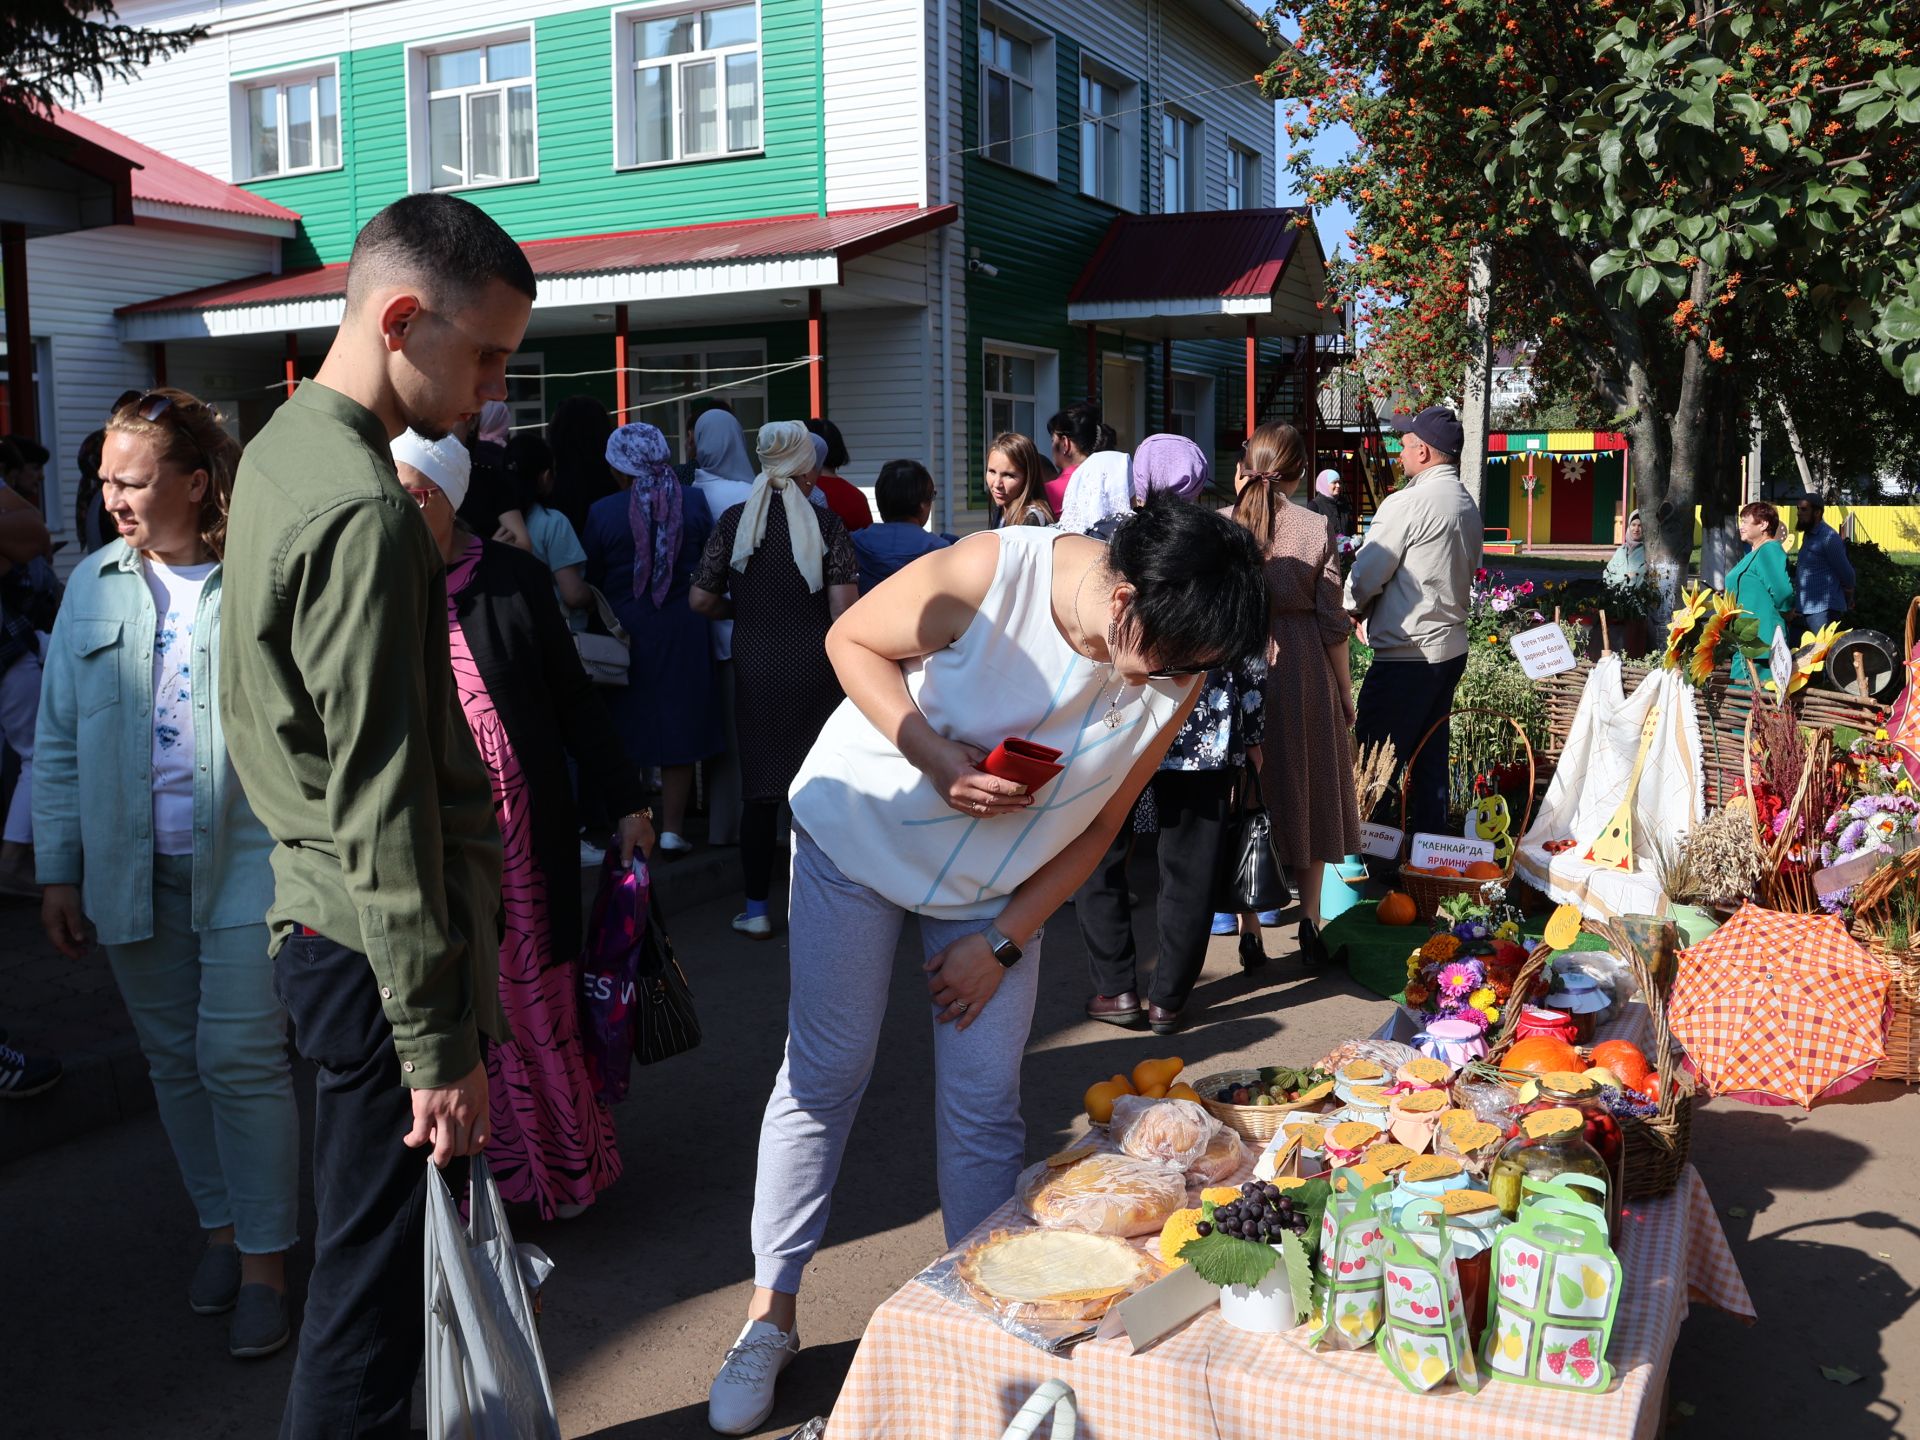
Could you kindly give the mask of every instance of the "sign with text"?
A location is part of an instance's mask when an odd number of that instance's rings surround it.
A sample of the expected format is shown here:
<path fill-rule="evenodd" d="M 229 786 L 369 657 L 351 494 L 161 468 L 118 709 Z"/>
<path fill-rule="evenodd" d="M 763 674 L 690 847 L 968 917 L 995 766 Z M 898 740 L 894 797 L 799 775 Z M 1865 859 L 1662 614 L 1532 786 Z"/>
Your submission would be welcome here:
<path fill-rule="evenodd" d="M 1512 636 L 1511 648 L 1528 678 L 1538 680 L 1573 669 L 1578 663 L 1559 624 L 1549 622 Z"/>
<path fill-rule="evenodd" d="M 1786 631 L 1784 627 L 1774 635 L 1770 662 L 1772 675 L 1776 683 L 1774 697 L 1777 705 L 1784 707 L 1788 691 L 1794 672 L 1794 659 L 1792 650 L 1786 639 Z"/>
<path fill-rule="evenodd" d="M 1370 823 L 1362 823 L 1360 851 L 1365 855 L 1388 860 L 1397 858 L 1404 840 L 1404 832 L 1398 828 Z"/>
<path fill-rule="evenodd" d="M 1414 834 L 1409 863 L 1415 866 L 1431 868 L 1442 864 L 1464 869 L 1466 865 L 1478 861 L 1495 862 L 1496 851 L 1493 842 L 1473 838 L 1425 833 Z"/>

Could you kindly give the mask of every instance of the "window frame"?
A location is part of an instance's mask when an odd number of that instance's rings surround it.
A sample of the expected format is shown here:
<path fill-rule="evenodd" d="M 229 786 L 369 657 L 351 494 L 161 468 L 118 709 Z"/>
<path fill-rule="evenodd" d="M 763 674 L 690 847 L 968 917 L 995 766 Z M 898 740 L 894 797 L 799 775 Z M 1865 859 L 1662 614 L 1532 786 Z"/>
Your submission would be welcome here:
<path fill-rule="evenodd" d="M 511 414 L 510 433 L 526 430 L 543 432 L 548 418 L 545 395 L 544 353 L 539 351 L 518 351 L 507 359 L 505 377 L 510 387 L 513 379 L 532 380 L 538 388 L 537 397 L 531 400 L 514 400 L 510 393 L 505 401 Z M 530 421 L 522 412 L 527 410 L 533 412 Z M 531 375 L 523 373 L 530 369 Z"/>
<path fill-rule="evenodd" d="M 740 0 L 754 5 L 755 38 L 751 46 L 738 45 L 698 50 L 649 62 L 638 58 L 634 32 L 638 23 L 736 7 L 724 0 L 690 3 L 670 2 L 616 8 L 611 14 L 612 38 L 614 168 L 615 172 L 709 163 L 767 154 L 766 32 L 762 0 Z M 724 136 L 727 124 L 725 101 L 725 58 L 750 52 L 756 56 L 756 102 L 759 143 L 754 148 L 730 149 L 690 156 L 679 153 L 682 140 L 682 119 L 677 76 L 671 132 L 676 155 L 665 159 L 639 160 L 637 117 L 634 94 L 635 77 L 642 68 L 666 68 L 674 71 L 705 56 L 716 64 L 718 132 Z"/>
<path fill-rule="evenodd" d="M 346 164 L 347 130 L 338 56 L 322 60 L 230 77 L 231 172 L 239 184 L 344 170 Z M 323 78 L 332 78 L 335 101 L 336 159 L 299 167 L 284 166 L 269 172 L 254 172 L 252 150 L 251 96 L 257 90 L 273 88 L 281 92 L 277 136 L 282 158 L 287 152 L 287 134 L 285 92 L 291 86 L 304 82 L 312 87 L 316 123 L 315 152 L 321 151 L 318 130 L 319 105 L 318 82 Z"/>
<path fill-rule="evenodd" d="M 1237 141 L 1229 140 L 1227 146 L 1225 205 L 1226 209 L 1263 209 L 1261 162 L 1262 158 L 1258 151 Z M 1240 166 L 1240 197 L 1237 204 L 1233 201 L 1234 167 L 1237 160 Z"/>
<path fill-rule="evenodd" d="M 1083 49 L 1081 57 L 1076 117 L 1081 140 L 1079 192 L 1082 196 L 1133 213 L 1141 212 L 1141 178 L 1140 81 Z M 1093 169 L 1090 165 L 1086 137 L 1089 124 L 1104 127 L 1111 121 L 1118 134 L 1121 153 L 1121 172 L 1116 196 L 1103 195 L 1089 184 Z M 1087 85 L 1090 80 L 1113 90 L 1117 100 L 1116 113 L 1111 116 L 1089 115 Z"/>
<path fill-rule="evenodd" d="M 1182 410 L 1174 401 L 1172 396 L 1168 397 L 1167 408 L 1173 415 L 1192 414 L 1195 434 L 1188 436 L 1210 456 L 1214 453 L 1216 439 L 1215 430 L 1216 385 L 1214 377 L 1198 372 L 1174 370 L 1171 377 L 1175 395 L 1183 382 L 1195 386 L 1195 404 L 1191 411 Z"/>
<path fill-rule="evenodd" d="M 997 165 L 1050 182 L 1058 179 L 1058 154 L 1057 46 L 1055 34 L 1000 6 L 981 5 L 974 36 L 977 69 L 977 94 L 976 155 Z M 1033 164 L 1027 165 L 1014 158 L 1002 159 L 992 154 L 987 130 L 988 116 L 987 89 L 991 73 L 1007 73 L 987 64 L 980 54 L 982 33 L 991 30 L 1031 47 L 1033 79 L 1023 83 L 1009 74 L 1010 82 L 1026 84 L 1032 93 L 1033 138 Z"/>
<path fill-rule="evenodd" d="M 967 487 L 968 508 L 979 508 L 974 497 L 984 494 L 984 466 L 987 448 L 1001 428 L 1018 429 L 1014 427 L 995 427 L 993 420 L 993 405 L 996 398 L 1021 403 L 1030 398 L 1034 407 L 1034 430 L 1027 432 L 1046 454 L 1046 447 L 1042 433 L 1046 420 L 1059 410 L 1059 350 L 1052 348 L 984 337 L 980 345 L 978 367 L 975 374 L 980 387 L 981 462 L 982 472 L 971 479 Z M 1021 396 L 1012 391 L 990 391 L 986 382 L 987 361 L 991 354 L 1006 358 L 1032 361 L 1034 365 L 1034 394 L 1030 397 Z"/>
<path fill-rule="evenodd" d="M 691 445 L 692 431 L 686 409 L 692 399 L 714 398 L 731 400 L 741 397 L 760 399 L 764 416 L 772 418 L 767 374 L 769 346 L 764 334 L 734 338 L 685 341 L 661 341 L 629 345 L 629 363 L 637 370 L 648 370 L 646 359 L 698 355 L 701 368 L 700 384 L 688 386 L 703 393 L 699 395 L 674 397 L 678 415 L 675 428 L 661 426 L 656 417 L 660 408 L 645 388 L 647 376 L 635 375 L 631 386 L 628 418 L 657 425 L 668 438 L 670 450 L 678 449 L 678 457 L 683 463 Z M 715 353 L 757 351 L 760 373 L 755 379 L 715 389 L 710 358 Z M 677 433 L 679 446 L 672 445 Z"/>
<path fill-rule="evenodd" d="M 1159 156 L 1160 206 L 1162 213 L 1192 213 L 1203 209 L 1205 149 L 1203 124 L 1197 117 L 1170 105 L 1162 105 L 1160 109 L 1160 132 L 1156 149 Z M 1167 164 L 1177 154 L 1180 171 L 1180 203 L 1177 207 L 1169 203 L 1166 184 Z M 1176 127 L 1176 133 L 1184 142 L 1178 151 L 1167 143 L 1167 128 L 1170 123 Z"/>
<path fill-rule="evenodd" d="M 534 23 L 527 22 L 409 43 L 405 51 L 407 95 L 407 143 L 409 182 L 413 193 L 455 193 L 537 183 L 541 168 L 538 40 Z M 435 95 L 431 85 L 431 61 L 435 56 L 525 41 L 529 48 L 529 75 L 456 87 L 440 93 L 462 96 L 462 161 L 470 171 L 471 126 L 468 102 L 475 93 L 492 92 L 501 96 L 501 156 L 509 169 L 512 146 L 507 91 L 524 84 L 532 97 L 532 173 L 438 187 L 433 184 L 435 165 L 432 154 L 431 103 Z"/>

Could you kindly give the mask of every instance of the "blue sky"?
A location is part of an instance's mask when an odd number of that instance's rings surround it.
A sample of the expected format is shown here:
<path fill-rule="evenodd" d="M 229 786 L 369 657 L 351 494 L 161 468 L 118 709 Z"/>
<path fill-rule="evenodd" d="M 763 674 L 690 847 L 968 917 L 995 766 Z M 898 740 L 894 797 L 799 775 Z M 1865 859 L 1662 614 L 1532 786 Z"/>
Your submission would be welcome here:
<path fill-rule="evenodd" d="M 1344 204 L 1323 208 L 1316 212 L 1316 221 L 1323 247 L 1329 256 L 1347 249 L 1345 231 L 1353 225 L 1352 212 Z M 1351 130 L 1343 125 L 1327 131 L 1308 147 L 1315 159 L 1331 163 L 1350 153 L 1355 143 Z M 1282 158 L 1296 147 L 1290 144 L 1284 132 L 1285 124 L 1293 107 L 1283 103 L 1275 105 L 1275 153 Z M 1283 205 L 1305 203 L 1294 186 L 1291 174 L 1283 166 L 1276 175 L 1276 202 Z M 1290 38 L 1297 36 L 1298 26 L 1283 17 L 1281 30 Z M 1249 3 L 1248 7 L 1257 15 L 1265 14 L 1266 5 Z"/>

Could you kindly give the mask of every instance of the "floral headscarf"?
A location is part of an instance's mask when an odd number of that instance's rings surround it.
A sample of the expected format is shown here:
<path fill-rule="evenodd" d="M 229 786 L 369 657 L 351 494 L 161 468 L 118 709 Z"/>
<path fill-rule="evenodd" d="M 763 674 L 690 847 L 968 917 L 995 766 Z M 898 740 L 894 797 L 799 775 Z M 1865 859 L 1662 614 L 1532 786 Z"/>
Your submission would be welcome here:
<path fill-rule="evenodd" d="M 631 478 L 629 521 L 634 544 L 633 594 L 649 595 L 656 606 L 663 604 L 672 582 L 674 564 L 682 537 L 683 495 L 664 434 L 652 424 L 636 422 L 618 427 L 609 438 L 605 452 L 608 465 Z"/>

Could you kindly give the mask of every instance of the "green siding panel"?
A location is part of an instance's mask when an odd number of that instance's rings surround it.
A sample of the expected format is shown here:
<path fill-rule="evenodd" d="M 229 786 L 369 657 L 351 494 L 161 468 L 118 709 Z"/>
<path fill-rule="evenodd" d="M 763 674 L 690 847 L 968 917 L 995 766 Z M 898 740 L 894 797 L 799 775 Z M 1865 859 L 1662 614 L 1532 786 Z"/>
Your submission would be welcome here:
<path fill-rule="evenodd" d="M 762 0 L 763 155 L 622 171 L 614 170 L 612 8 L 600 6 L 535 20 L 536 98 L 539 179 L 457 192 L 493 215 L 520 241 L 784 215 L 823 213 L 825 186 L 823 103 L 820 81 L 820 0 Z M 338 171 L 251 182 L 250 188 L 303 214 L 300 235 L 285 247 L 285 262 L 292 267 L 345 260 L 357 231 L 377 210 L 408 192 L 405 49 L 391 45 L 341 56 L 341 101 L 346 164 Z"/>

